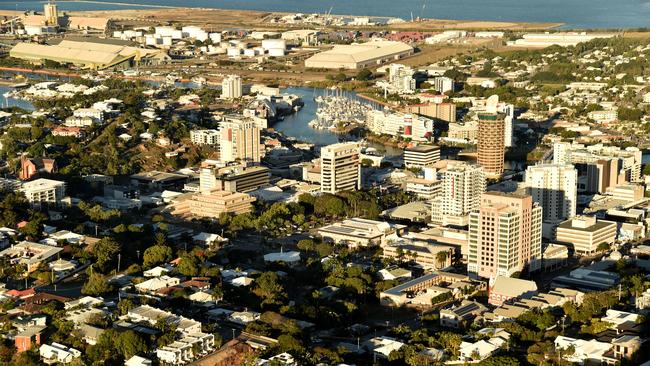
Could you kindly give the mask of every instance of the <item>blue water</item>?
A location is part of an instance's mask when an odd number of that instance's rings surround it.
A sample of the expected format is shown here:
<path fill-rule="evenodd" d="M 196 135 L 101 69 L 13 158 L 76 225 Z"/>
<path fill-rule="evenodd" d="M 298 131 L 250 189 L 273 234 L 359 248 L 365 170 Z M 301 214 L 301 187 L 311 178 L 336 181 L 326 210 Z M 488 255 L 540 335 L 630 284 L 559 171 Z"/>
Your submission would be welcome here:
<path fill-rule="evenodd" d="M 8 86 L 0 85 L 0 108 L 10 107 L 14 106 L 22 108 L 26 110 L 31 111 L 35 110 L 35 108 L 31 102 L 23 100 L 11 98 L 5 98 L 4 93 L 14 90 Z"/>
<path fill-rule="evenodd" d="M 312 13 L 325 13 L 332 7 L 332 14 L 386 16 L 392 16 L 410 20 L 411 14 L 415 17 L 446 19 L 465 19 L 534 22 L 563 22 L 570 28 L 625 28 L 650 27 L 650 0 L 488 0 L 456 0 L 452 1 L 408 0 L 399 1 L 387 0 L 191 0 L 184 1 L 176 0 L 117 0 L 112 2 L 123 2 L 124 5 L 107 4 L 109 0 L 99 0 L 91 3 L 79 2 L 60 2 L 59 7 L 64 10 L 112 10 L 128 8 L 135 8 L 139 5 L 197 7 Z M 38 1 L 0 0 L 0 9 L 13 10 L 42 10 L 42 2 Z"/>

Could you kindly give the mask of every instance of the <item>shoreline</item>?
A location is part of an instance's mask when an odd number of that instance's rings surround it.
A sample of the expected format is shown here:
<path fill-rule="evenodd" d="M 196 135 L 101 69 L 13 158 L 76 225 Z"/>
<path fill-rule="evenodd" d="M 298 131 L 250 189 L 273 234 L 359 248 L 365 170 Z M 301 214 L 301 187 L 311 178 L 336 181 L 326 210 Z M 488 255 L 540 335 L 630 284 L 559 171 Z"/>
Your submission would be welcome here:
<path fill-rule="evenodd" d="M 134 9 L 70 11 L 68 13 L 73 15 L 84 16 L 104 17 L 119 20 L 165 21 L 177 22 L 187 24 L 217 25 L 222 24 L 238 24 L 242 26 L 258 27 L 275 29 L 280 28 L 292 29 L 319 26 L 312 24 L 295 24 L 271 23 L 266 20 L 271 17 L 293 14 L 288 12 L 241 9 L 231 9 L 196 7 L 170 7 L 150 5 L 134 5 Z M 388 24 L 373 26 L 351 26 L 356 29 L 379 29 L 383 28 L 393 30 L 427 31 L 453 29 L 478 30 L 515 30 L 519 31 L 550 30 L 567 26 L 561 22 L 525 22 L 471 19 L 424 19 L 420 21 L 409 21 L 405 19 L 404 23 Z M 371 19 L 399 19 L 391 15 L 383 16 L 333 14 L 330 16 L 343 18 L 360 17 L 367 17 Z M 91 0 L 69 0 L 73 2 L 101 3 Z M 117 0 L 113 5 L 130 5 Z M 332 30 L 343 27 L 331 26 Z"/>

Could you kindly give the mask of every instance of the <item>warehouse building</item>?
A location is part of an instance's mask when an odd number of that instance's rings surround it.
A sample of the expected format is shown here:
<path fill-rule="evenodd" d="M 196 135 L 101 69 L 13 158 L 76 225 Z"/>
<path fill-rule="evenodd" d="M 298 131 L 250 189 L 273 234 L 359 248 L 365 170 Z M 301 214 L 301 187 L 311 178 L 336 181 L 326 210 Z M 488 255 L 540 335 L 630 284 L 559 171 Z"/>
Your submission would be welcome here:
<path fill-rule="evenodd" d="M 36 64 L 40 64 L 47 60 L 64 64 L 71 64 L 86 69 L 98 70 L 112 68 L 128 68 L 137 63 L 142 64 L 156 64 L 168 60 L 169 56 L 162 51 L 134 47 L 121 41 L 110 41 L 91 38 L 87 39 L 65 39 L 54 45 L 44 45 L 32 43 L 17 43 L 10 51 L 10 56 L 16 58 L 25 60 Z"/>
<path fill-rule="evenodd" d="M 398 60 L 413 54 L 414 48 L 402 42 L 384 41 L 372 41 L 367 43 L 346 45 L 337 45 L 333 49 L 316 54 L 305 61 L 305 67 L 310 68 L 341 69 L 360 69 L 366 67 L 371 67 Z"/>

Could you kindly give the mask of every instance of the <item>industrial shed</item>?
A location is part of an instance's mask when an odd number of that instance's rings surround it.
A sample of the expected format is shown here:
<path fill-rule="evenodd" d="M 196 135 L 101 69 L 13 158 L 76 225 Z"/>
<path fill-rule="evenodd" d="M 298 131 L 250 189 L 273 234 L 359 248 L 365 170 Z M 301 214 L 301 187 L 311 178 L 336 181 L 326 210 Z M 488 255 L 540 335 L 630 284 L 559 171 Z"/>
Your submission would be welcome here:
<path fill-rule="evenodd" d="M 414 49 L 409 45 L 402 42 L 386 41 L 372 41 L 367 43 L 347 45 L 337 45 L 333 49 L 316 54 L 305 61 L 305 67 L 310 68 L 343 69 L 360 69 L 366 67 L 370 67 L 397 60 L 410 55 L 414 53 Z"/>
<path fill-rule="evenodd" d="M 137 62 L 147 64 L 155 64 L 170 58 L 166 53 L 160 50 L 154 50 L 90 40 L 70 40 L 64 39 L 57 45 L 44 45 L 32 43 L 19 43 L 10 50 L 10 57 L 26 60 L 37 64 L 47 60 L 58 62 L 64 64 L 73 64 L 86 69 L 128 68 Z"/>

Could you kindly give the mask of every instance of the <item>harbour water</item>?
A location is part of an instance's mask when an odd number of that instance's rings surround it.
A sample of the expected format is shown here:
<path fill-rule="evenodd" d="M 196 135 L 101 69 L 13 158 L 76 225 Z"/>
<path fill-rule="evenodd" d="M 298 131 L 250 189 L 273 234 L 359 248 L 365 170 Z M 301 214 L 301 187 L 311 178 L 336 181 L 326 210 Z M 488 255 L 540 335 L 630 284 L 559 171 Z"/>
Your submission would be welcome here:
<path fill-rule="evenodd" d="M 173 0 L 140 0 L 136 1 L 122 0 L 97 0 L 95 1 L 60 1 L 59 7 L 64 10 L 112 10 L 142 8 L 142 6 L 197 7 L 309 13 L 326 13 L 332 6 L 332 14 L 386 16 L 405 18 L 417 17 L 440 19 L 462 19 L 528 22 L 558 22 L 565 23 L 567 28 L 627 28 L 650 27 L 650 1 L 646 0 L 496 0 L 489 1 L 477 0 L 437 1 L 429 0 L 406 0 L 397 2 L 389 0 L 332 0 L 325 2 L 318 0 L 194 0 L 187 1 Z M 44 2 L 31 0 L 0 0 L 0 9 L 9 10 L 35 10 L 42 11 Z"/>
<path fill-rule="evenodd" d="M 0 108 L 15 107 L 19 107 L 24 109 L 28 111 L 32 111 L 35 110 L 34 106 L 28 101 L 20 99 L 11 98 L 7 98 L 3 95 L 6 93 L 13 90 L 11 87 L 4 85 L 0 85 Z"/>

